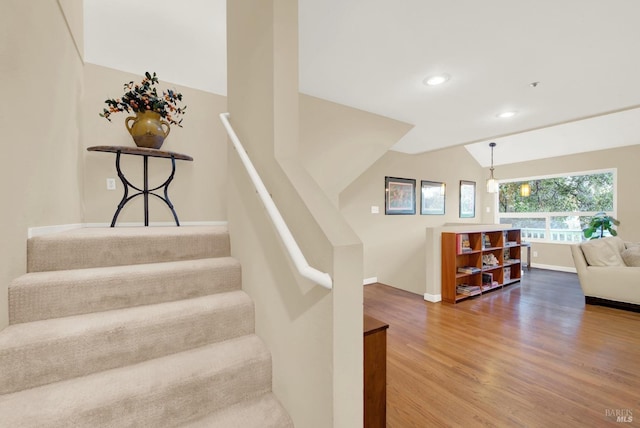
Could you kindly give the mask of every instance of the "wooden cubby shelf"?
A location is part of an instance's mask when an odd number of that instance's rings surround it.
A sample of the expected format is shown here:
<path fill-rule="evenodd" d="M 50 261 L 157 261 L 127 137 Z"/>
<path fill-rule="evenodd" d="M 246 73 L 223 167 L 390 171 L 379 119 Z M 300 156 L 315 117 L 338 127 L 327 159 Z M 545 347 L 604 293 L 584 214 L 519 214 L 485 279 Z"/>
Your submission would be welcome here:
<path fill-rule="evenodd" d="M 494 290 L 519 281 L 521 277 L 521 236 L 520 229 L 494 230 L 459 232 L 442 232 L 442 299 L 446 302 L 453 303 Z"/>

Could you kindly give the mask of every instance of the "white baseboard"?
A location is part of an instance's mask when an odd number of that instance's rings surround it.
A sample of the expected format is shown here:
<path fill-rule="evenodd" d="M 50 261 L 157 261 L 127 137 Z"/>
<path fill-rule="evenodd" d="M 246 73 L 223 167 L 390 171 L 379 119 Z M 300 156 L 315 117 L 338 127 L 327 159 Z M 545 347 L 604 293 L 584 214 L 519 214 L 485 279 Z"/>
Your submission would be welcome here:
<path fill-rule="evenodd" d="M 62 232 L 79 228 L 83 227 L 83 224 L 79 223 L 77 224 L 73 224 L 59 225 L 36 227 L 28 228 L 28 232 L 27 237 L 29 238 L 46 235 L 54 233 Z"/>
<path fill-rule="evenodd" d="M 363 285 L 367 285 L 375 283 L 379 282 L 378 281 L 377 277 L 371 277 L 369 278 L 365 278 L 363 281 Z"/>
<path fill-rule="evenodd" d="M 226 221 L 196 221 L 192 222 L 181 222 L 181 226 L 224 226 L 229 223 Z M 116 227 L 143 227 L 145 223 L 141 222 L 120 222 L 116 224 Z M 172 221 L 167 222 L 150 222 L 149 225 L 151 227 L 174 227 L 177 225 Z M 110 227 L 110 223 L 84 223 L 81 227 Z"/>
<path fill-rule="evenodd" d="M 433 294 L 425 293 L 424 296 L 424 300 L 435 303 L 442 301 L 442 298 L 441 294 Z"/>
<path fill-rule="evenodd" d="M 536 268 L 549 270 L 565 272 L 572 273 L 576 273 L 576 271 L 575 267 L 568 267 L 564 266 L 550 265 L 535 263 L 536 264 L 532 264 L 532 268 Z M 526 272 L 526 269 L 524 269 L 524 272 Z"/>
<path fill-rule="evenodd" d="M 67 231 L 79 228 L 100 227 L 110 227 L 110 223 L 80 223 L 76 224 L 57 225 L 28 228 L 28 238 L 40 236 Z M 193 222 L 182 222 L 180 226 L 222 226 L 227 225 L 227 221 L 197 221 Z M 118 223 L 115 227 L 140 227 L 144 226 L 144 222 L 134 222 L 130 223 Z M 159 227 L 175 226 L 175 222 L 151 222 L 148 226 Z"/>

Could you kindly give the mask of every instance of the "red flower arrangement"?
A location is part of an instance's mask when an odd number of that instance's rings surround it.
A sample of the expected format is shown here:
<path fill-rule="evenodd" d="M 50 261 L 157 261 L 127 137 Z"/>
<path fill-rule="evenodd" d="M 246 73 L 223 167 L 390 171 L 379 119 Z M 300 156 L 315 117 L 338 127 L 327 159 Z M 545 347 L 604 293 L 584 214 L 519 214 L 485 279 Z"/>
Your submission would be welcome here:
<path fill-rule="evenodd" d="M 159 83 L 156 73 L 151 74 L 146 72 L 145 77 L 140 84 L 136 84 L 132 81 L 124 84 L 125 93 L 121 99 L 108 99 L 104 102 L 110 107 L 105 109 L 98 115 L 111 121 L 110 116 L 115 113 L 126 111 L 140 112 L 153 111 L 157 113 L 169 123 L 181 127 L 182 119 L 180 116 L 184 114 L 187 106 L 179 107 L 177 102 L 182 102 L 182 94 L 170 89 L 164 92 L 159 96 L 155 85 Z"/>

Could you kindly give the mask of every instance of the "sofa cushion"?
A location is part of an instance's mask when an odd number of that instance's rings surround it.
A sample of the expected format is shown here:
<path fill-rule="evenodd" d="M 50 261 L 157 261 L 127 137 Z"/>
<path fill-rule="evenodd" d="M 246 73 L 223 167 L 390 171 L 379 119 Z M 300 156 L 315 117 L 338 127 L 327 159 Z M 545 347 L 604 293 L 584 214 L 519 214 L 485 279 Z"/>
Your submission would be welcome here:
<path fill-rule="evenodd" d="M 625 242 L 625 248 L 627 249 L 636 248 L 640 248 L 640 243 L 634 242 Z"/>
<path fill-rule="evenodd" d="M 627 266 L 634 267 L 640 267 L 640 246 L 634 246 L 628 248 L 621 253 L 623 260 Z"/>
<path fill-rule="evenodd" d="M 581 247 L 588 265 L 593 266 L 626 266 L 621 254 L 625 249 L 624 241 L 616 236 L 587 241 L 581 244 Z"/>

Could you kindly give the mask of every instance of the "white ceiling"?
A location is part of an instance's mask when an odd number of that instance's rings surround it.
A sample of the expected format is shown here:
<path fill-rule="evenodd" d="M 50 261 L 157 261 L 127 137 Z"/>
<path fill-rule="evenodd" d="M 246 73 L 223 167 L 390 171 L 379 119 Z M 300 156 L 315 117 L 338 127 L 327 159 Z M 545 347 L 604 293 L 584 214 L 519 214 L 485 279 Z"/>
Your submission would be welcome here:
<path fill-rule="evenodd" d="M 392 149 L 414 154 L 464 143 L 483 167 L 489 165 L 489 141 L 497 141 L 494 158 L 497 165 L 537 158 L 640 143 L 640 63 L 637 52 L 640 42 L 640 0 L 520 0 L 452 0 L 437 2 L 430 0 L 299 0 L 300 50 L 300 92 L 411 123 L 416 126 Z M 159 79 L 226 95 L 225 0 L 112 0 L 108 1 L 85 0 L 85 61 L 140 74 L 148 70 L 158 72 Z M 446 84 L 426 88 L 421 81 L 429 75 L 445 72 L 452 77 Z M 519 113 L 509 120 L 496 117 L 503 110 L 515 110 Z"/>
<path fill-rule="evenodd" d="M 129 0 L 83 0 L 84 26 L 84 58 L 86 62 L 142 75 L 147 71 L 157 72 L 160 81 L 170 82 L 226 96 L 226 2 L 222 0 Z"/>

